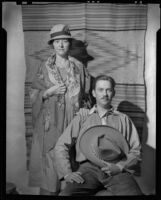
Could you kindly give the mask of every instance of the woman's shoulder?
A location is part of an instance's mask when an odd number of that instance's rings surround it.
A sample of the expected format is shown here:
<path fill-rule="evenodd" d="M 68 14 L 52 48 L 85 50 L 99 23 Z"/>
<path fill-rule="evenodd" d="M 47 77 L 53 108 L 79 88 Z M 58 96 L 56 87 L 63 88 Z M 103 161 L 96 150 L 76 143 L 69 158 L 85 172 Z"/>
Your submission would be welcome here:
<path fill-rule="evenodd" d="M 51 65 L 55 62 L 56 56 L 55 58 L 55 53 L 53 53 L 49 55 L 45 62 L 45 64 L 50 66 Z"/>
<path fill-rule="evenodd" d="M 84 67 L 83 63 L 81 62 L 77 59 L 71 56 L 68 56 L 69 61 L 73 62 L 76 66 L 80 68 Z"/>

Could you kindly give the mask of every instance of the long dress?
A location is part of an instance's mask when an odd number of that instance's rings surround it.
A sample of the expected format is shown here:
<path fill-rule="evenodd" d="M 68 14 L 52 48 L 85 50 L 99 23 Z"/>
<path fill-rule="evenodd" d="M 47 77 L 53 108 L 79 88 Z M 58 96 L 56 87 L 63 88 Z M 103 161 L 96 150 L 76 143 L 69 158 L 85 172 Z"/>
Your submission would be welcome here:
<path fill-rule="evenodd" d="M 57 192 L 60 187 L 60 183 L 55 169 L 54 168 L 52 156 L 51 151 L 55 146 L 58 139 L 72 119 L 80 107 L 89 107 L 89 102 L 82 101 L 84 94 L 89 92 L 90 88 L 90 76 L 87 71 L 84 67 L 83 64 L 74 58 L 69 56 L 68 59 L 68 64 L 65 69 L 60 70 L 55 63 L 55 55 L 51 55 L 45 63 L 41 67 L 38 71 L 32 83 L 30 95 L 31 95 L 32 105 L 33 132 L 33 137 L 30 157 L 29 176 L 29 186 L 40 187 L 47 190 L 51 192 Z M 62 82 L 67 86 L 67 92 L 63 95 L 54 95 L 44 100 L 42 96 L 45 90 L 52 86 L 61 84 Z"/>

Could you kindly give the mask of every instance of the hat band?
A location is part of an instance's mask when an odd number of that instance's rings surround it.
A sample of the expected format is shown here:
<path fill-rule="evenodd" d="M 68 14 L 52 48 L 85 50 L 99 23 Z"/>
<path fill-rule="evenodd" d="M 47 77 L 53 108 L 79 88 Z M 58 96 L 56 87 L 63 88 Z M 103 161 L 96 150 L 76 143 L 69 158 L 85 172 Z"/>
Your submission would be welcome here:
<path fill-rule="evenodd" d="M 58 31 L 60 32 L 53 33 L 49 36 L 52 38 L 57 36 L 64 35 L 71 36 L 71 34 L 64 31 Z"/>

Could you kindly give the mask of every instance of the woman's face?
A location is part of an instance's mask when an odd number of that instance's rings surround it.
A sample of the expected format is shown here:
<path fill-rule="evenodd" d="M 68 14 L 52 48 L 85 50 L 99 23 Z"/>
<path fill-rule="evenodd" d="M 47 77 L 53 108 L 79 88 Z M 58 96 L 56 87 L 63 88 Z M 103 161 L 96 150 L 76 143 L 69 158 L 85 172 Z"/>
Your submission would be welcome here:
<path fill-rule="evenodd" d="M 70 43 L 68 39 L 57 39 L 53 41 L 53 46 L 55 50 L 56 54 L 57 54 L 62 57 L 66 56 L 68 53 L 70 45 Z"/>

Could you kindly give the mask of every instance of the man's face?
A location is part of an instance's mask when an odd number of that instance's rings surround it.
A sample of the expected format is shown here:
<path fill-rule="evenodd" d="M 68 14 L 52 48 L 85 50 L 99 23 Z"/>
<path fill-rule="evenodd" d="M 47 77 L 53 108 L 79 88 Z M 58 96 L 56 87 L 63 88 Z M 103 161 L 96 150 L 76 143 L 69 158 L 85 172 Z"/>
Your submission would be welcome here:
<path fill-rule="evenodd" d="M 68 39 L 57 39 L 53 41 L 53 46 L 55 50 L 56 54 L 58 54 L 60 56 L 66 56 L 68 54 L 70 43 Z"/>
<path fill-rule="evenodd" d="M 114 95 L 114 89 L 113 89 L 110 81 L 106 80 L 101 80 L 97 81 L 96 85 L 95 90 L 92 91 L 93 96 L 97 99 L 96 100 L 97 105 L 101 106 L 99 107 L 107 108 L 110 104 L 111 106 L 111 102 Z"/>

